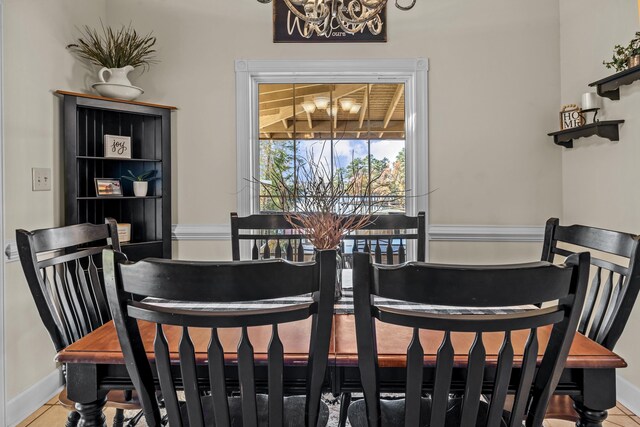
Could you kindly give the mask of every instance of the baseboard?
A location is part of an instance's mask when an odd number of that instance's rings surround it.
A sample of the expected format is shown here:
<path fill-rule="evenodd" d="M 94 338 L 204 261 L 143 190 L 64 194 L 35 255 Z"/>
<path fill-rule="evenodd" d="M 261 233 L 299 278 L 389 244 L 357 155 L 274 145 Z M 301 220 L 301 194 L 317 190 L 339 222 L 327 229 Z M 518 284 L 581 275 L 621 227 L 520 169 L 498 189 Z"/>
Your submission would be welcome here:
<path fill-rule="evenodd" d="M 14 426 L 21 422 L 52 398 L 60 392 L 64 384 L 64 380 L 60 369 L 57 369 L 6 403 L 6 416 L 7 426 Z"/>
<path fill-rule="evenodd" d="M 622 375 L 616 375 L 617 383 L 617 400 L 627 408 L 635 414 L 640 415 L 640 387 L 637 386 L 621 376 Z"/>

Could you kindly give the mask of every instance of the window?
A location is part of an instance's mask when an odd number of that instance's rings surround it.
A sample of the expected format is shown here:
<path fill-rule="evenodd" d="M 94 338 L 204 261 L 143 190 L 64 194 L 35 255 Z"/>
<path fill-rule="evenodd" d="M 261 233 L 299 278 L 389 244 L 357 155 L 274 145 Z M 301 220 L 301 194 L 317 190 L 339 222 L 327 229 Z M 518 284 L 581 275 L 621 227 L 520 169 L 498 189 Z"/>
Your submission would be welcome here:
<path fill-rule="evenodd" d="M 405 183 L 406 193 L 405 210 L 407 214 L 414 215 L 421 211 L 428 212 L 428 138 L 427 86 L 428 60 L 424 58 L 406 59 L 328 60 L 235 60 L 236 80 L 237 195 L 237 212 L 241 216 L 259 212 L 259 186 L 252 179 L 260 176 L 260 139 L 270 140 L 260 133 L 259 100 L 259 90 L 262 85 L 289 84 L 325 84 L 329 82 L 333 85 L 357 83 L 374 85 L 404 83 L 404 109 Z M 296 134 L 300 124 L 302 116 L 296 115 Z M 375 131 L 370 139 L 373 146 L 376 140 Z M 294 140 L 293 133 L 291 137 L 286 140 Z"/>
<path fill-rule="evenodd" d="M 306 167 L 310 164 L 319 166 L 326 178 L 332 181 L 340 180 L 350 182 L 350 195 L 362 199 L 369 212 L 405 212 L 405 120 L 404 83 L 348 83 L 336 84 L 321 82 L 315 83 L 258 84 L 259 178 L 262 182 L 269 182 L 275 173 L 293 190 L 305 177 Z M 258 205 L 261 212 L 276 211 L 280 208 L 264 188 L 260 188 Z"/>

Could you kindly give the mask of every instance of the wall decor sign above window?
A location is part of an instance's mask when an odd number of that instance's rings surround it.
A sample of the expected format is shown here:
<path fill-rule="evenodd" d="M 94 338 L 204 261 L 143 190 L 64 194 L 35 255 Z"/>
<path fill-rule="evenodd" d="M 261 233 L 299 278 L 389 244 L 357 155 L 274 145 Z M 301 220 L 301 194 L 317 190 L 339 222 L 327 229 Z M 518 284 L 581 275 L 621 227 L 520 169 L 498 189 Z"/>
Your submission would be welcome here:
<path fill-rule="evenodd" d="M 109 135 L 104 135 L 104 158 L 124 158 L 131 159 L 131 137 L 127 136 Z"/>
<path fill-rule="evenodd" d="M 580 108 L 575 104 L 570 104 L 562 107 L 560 114 L 560 126 L 562 130 L 583 126 L 585 123 L 584 117 Z"/>
<path fill-rule="evenodd" d="M 340 0 L 332 5 L 331 0 L 319 1 L 273 0 L 273 42 L 386 42 L 386 7 L 382 7 L 378 12 L 374 13 L 379 8 L 367 8 L 366 4 L 381 2 L 361 0 Z M 357 18 L 350 16 L 350 11 L 361 10 L 362 22 L 356 24 Z M 344 9 L 344 19 L 342 14 L 335 14 L 331 13 L 331 8 Z M 323 18 L 313 19 L 317 16 Z M 311 7 L 306 4 L 312 3 Z M 370 16 L 369 20 L 364 19 Z"/>

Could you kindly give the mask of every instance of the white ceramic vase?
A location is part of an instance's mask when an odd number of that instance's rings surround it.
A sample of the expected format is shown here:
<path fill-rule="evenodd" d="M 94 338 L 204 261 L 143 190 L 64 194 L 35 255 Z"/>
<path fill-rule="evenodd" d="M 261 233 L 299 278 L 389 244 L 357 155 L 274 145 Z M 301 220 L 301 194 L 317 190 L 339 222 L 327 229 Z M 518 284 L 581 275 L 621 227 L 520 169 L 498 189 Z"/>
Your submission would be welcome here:
<path fill-rule="evenodd" d="M 118 85 L 133 86 L 128 78 L 128 73 L 134 70 L 133 66 L 128 65 L 121 68 L 111 68 L 103 67 L 98 73 L 99 80 L 103 83 L 120 84 Z M 104 75 L 105 71 L 109 73 L 109 77 L 107 81 Z"/>
<path fill-rule="evenodd" d="M 145 91 L 137 87 L 133 86 L 128 78 L 128 73 L 135 69 L 133 66 L 128 65 L 120 68 L 111 68 L 103 67 L 98 73 L 98 75 L 100 82 L 94 83 L 92 86 L 100 95 L 111 98 L 115 98 L 127 100 L 131 100 L 135 99 Z M 108 74 L 107 78 L 104 74 Z"/>
<path fill-rule="evenodd" d="M 133 181 L 133 187 L 134 195 L 137 197 L 144 197 L 147 195 L 148 187 L 148 182 L 146 181 Z"/>

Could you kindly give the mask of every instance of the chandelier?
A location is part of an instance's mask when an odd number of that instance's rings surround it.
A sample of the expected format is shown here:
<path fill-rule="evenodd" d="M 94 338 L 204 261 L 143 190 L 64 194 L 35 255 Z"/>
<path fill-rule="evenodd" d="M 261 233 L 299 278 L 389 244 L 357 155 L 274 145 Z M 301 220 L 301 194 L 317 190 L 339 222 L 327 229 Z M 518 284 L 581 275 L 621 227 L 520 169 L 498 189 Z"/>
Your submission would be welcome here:
<path fill-rule="evenodd" d="M 343 31 L 350 34 L 361 32 L 366 26 L 372 34 L 377 35 L 382 31 L 383 22 L 379 15 L 389 0 L 275 0 L 284 2 L 293 15 L 304 22 L 304 34 L 309 38 L 313 32 L 319 35 L 325 35 L 335 28 L 333 23 L 336 22 L 338 27 Z M 401 10 L 410 10 L 415 4 L 417 0 L 410 0 L 409 5 L 400 5 L 399 0 L 395 0 L 395 6 Z M 257 0 L 261 3 L 268 3 L 272 0 Z"/>

